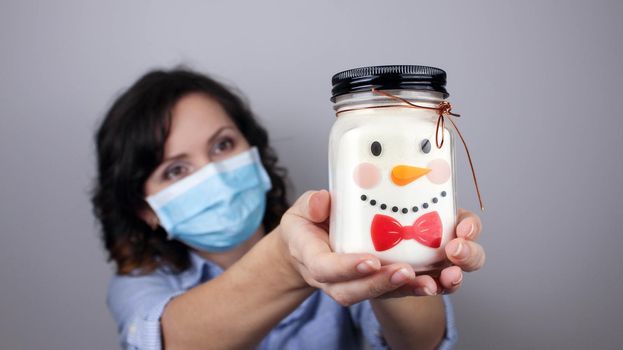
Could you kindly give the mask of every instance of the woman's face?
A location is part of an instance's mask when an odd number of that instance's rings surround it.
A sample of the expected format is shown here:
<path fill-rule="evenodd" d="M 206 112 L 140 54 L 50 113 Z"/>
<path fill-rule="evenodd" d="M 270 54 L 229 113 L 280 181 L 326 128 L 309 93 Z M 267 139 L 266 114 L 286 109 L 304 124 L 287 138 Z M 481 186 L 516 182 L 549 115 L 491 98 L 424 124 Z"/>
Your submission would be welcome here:
<path fill-rule="evenodd" d="M 205 94 L 197 93 L 192 93 L 181 98 L 172 109 L 172 116 L 170 132 L 165 144 L 163 160 L 147 180 L 144 187 L 145 197 L 154 194 L 189 175 L 211 162 L 220 161 L 226 159 L 249 149 L 250 145 L 219 103 Z"/>

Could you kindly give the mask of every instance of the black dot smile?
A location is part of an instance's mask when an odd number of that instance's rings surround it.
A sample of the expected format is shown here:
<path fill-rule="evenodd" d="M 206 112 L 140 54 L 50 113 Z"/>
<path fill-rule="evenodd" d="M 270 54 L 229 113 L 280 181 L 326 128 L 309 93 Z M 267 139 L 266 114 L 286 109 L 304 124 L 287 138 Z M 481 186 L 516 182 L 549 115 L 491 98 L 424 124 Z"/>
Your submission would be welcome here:
<path fill-rule="evenodd" d="M 436 197 L 432 197 L 429 204 L 429 202 L 420 203 L 420 206 L 415 205 L 410 209 L 405 207 L 401 208 L 397 206 L 391 206 L 391 211 L 395 213 L 399 212 L 403 214 L 407 214 L 410 210 L 415 213 L 419 211 L 421 207 L 423 209 L 428 209 L 431 205 L 439 203 L 440 198 Z M 376 206 L 377 202 L 377 199 L 370 199 L 367 195 L 363 194 L 360 197 L 361 200 L 365 202 L 367 201 L 372 206 Z M 386 210 L 389 206 L 385 203 L 380 203 L 380 210 Z M 440 194 L 441 197 L 444 198 L 448 195 L 446 191 L 442 191 Z"/>

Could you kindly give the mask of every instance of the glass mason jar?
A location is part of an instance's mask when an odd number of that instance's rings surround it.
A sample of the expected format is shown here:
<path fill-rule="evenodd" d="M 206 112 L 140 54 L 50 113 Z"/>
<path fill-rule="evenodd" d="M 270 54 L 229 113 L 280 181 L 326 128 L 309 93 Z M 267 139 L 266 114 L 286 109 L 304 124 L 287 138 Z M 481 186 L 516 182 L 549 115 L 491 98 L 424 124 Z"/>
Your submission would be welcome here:
<path fill-rule="evenodd" d="M 407 262 L 418 272 L 437 270 L 449 264 L 443 247 L 454 237 L 456 221 L 456 202 L 454 166 L 454 133 L 438 121 L 439 113 L 436 109 L 449 95 L 445 88 L 446 74 L 443 70 L 427 66 L 399 65 L 367 67 L 348 70 L 333 76 L 332 99 L 337 118 L 331 130 L 329 144 L 329 159 L 330 191 L 332 200 L 330 223 L 330 240 L 333 251 L 344 253 L 373 253 L 384 263 Z M 432 109 L 415 108 L 421 105 Z M 415 105 L 411 107 L 405 100 Z"/>

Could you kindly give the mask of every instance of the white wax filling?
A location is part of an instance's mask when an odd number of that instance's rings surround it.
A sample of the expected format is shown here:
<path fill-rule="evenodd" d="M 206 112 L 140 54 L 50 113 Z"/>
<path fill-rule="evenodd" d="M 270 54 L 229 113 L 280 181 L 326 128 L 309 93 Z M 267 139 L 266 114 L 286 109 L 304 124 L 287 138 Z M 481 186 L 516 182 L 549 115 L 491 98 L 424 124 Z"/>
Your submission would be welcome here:
<path fill-rule="evenodd" d="M 420 271 L 446 258 L 443 247 L 453 237 L 455 222 L 454 178 L 451 133 L 444 129 L 445 139 L 443 147 L 438 149 L 435 142 L 436 114 L 431 111 L 402 108 L 383 108 L 352 111 L 340 114 L 331 132 L 329 155 L 330 161 L 330 186 L 332 197 L 331 230 L 331 245 L 336 252 L 367 252 L 375 254 L 384 262 L 407 262 Z M 424 245 L 413 239 L 404 239 L 391 248 L 383 251 L 376 250 L 371 237 L 371 223 L 376 214 L 392 217 L 404 226 L 413 225 L 422 215 L 437 211 L 443 228 L 440 248 L 434 248 Z M 432 164 L 447 164 L 450 170 L 447 177 L 434 175 L 443 174 L 439 167 L 407 184 L 399 185 L 392 181 L 392 169 L 398 166 L 425 168 Z M 368 163 L 366 169 L 378 169 L 380 177 L 370 188 L 362 188 L 355 180 L 354 171 L 361 163 Z M 377 141 L 381 146 L 380 154 L 374 155 L 370 146 Z M 422 149 L 422 142 L 427 139 L 431 144 L 427 154 Z"/>

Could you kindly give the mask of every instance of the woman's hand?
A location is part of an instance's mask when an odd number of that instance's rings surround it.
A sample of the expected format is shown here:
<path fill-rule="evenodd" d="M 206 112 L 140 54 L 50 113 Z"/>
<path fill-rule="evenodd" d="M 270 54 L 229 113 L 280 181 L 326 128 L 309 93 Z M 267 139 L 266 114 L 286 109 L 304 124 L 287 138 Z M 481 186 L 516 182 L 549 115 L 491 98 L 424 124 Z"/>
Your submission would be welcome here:
<path fill-rule="evenodd" d="M 330 195 L 326 190 L 305 192 L 283 216 L 279 232 L 285 244 L 289 260 L 308 285 L 322 290 L 342 305 L 347 306 L 367 299 L 381 297 L 395 297 L 415 295 L 434 295 L 444 292 L 455 292 L 460 286 L 463 278 L 462 271 L 473 271 L 481 267 L 484 262 L 484 252 L 482 247 L 473 241 L 480 233 L 481 225 L 478 216 L 466 211 L 460 211 L 457 229 L 457 238 L 446 244 L 446 251 L 450 261 L 456 265 L 443 269 L 437 278 L 426 275 L 416 276 L 411 266 L 405 263 L 396 263 L 381 266 L 379 259 L 371 254 L 340 254 L 332 252 L 329 244 L 328 229 L 328 221 L 330 210 Z"/>
<path fill-rule="evenodd" d="M 459 214 L 457 219 L 456 234 L 457 237 L 446 244 L 445 249 L 447 257 L 455 266 L 448 267 L 442 270 L 437 283 L 439 288 L 437 292 L 451 293 L 455 291 L 460 287 L 463 280 L 463 271 L 471 272 L 479 269 L 485 264 L 485 253 L 483 247 L 475 241 L 481 233 L 482 225 L 479 217 L 473 213 L 463 209 L 459 209 Z M 423 279 L 431 276 L 421 276 Z M 425 282 L 429 284 L 430 280 Z"/>

